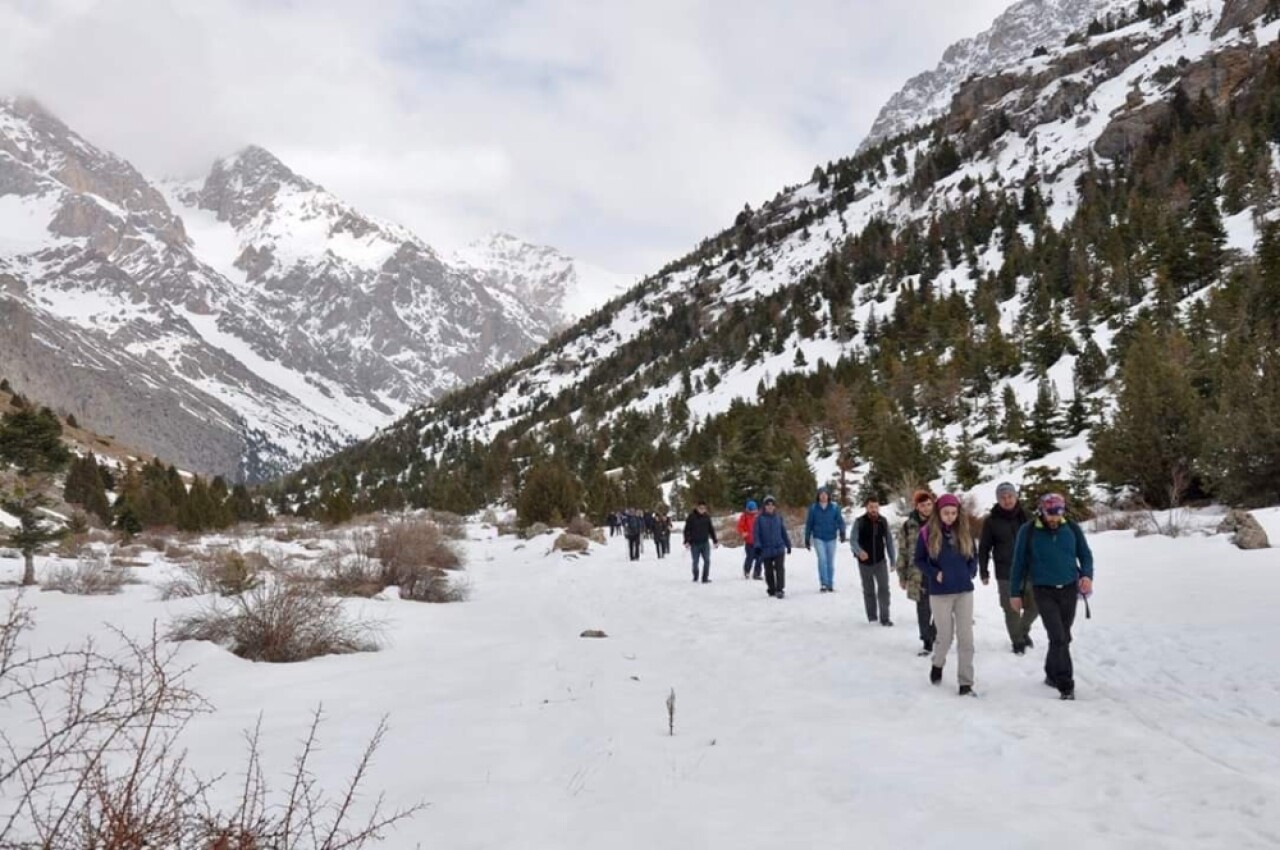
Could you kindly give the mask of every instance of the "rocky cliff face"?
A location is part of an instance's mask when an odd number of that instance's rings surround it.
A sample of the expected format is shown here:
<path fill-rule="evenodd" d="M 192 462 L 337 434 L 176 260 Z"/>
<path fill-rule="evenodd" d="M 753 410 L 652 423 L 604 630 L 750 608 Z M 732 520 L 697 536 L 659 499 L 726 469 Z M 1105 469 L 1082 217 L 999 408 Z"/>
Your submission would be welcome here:
<path fill-rule="evenodd" d="M 409 230 L 370 218 L 290 169 L 266 150 L 254 146 L 215 164 L 207 178 L 191 186 L 155 184 L 122 159 L 95 147 L 31 100 L 0 100 L 0 300 L 6 319 L 0 346 L 0 371 L 17 389 L 42 399 L 96 428 L 194 471 L 255 480 L 272 476 L 368 434 L 410 407 L 506 365 L 544 342 L 560 321 L 557 305 L 543 304 L 544 290 L 495 286 L 481 269 L 452 266 Z"/>
<path fill-rule="evenodd" d="M 1039 48 L 1050 50 L 1060 46 L 1068 35 L 1082 30 L 1094 18 L 1116 7 L 1127 5 L 1116 0 L 1022 0 L 1000 15 L 989 29 L 974 37 L 965 39 L 948 48 L 937 66 L 912 78 L 882 109 L 862 146 L 862 150 L 939 117 L 949 110 L 951 99 L 962 83 L 975 77 L 987 77 L 1029 57 Z"/>

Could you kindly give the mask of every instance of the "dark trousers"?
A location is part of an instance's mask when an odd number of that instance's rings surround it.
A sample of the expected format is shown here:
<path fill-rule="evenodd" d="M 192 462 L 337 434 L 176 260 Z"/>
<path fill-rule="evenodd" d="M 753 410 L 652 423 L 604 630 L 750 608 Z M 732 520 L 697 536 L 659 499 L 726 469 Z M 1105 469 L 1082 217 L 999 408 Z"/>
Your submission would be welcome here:
<path fill-rule="evenodd" d="M 890 621 L 890 593 L 888 567 L 887 562 L 882 561 L 877 563 L 859 562 L 859 567 L 866 611 L 868 619 L 873 622 L 878 620 L 883 623 Z"/>
<path fill-rule="evenodd" d="M 659 560 L 670 553 L 670 534 L 660 534 L 655 536 L 655 546 Z"/>
<path fill-rule="evenodd" d="M 1037 586 L 1033 588 L 1041 620 L 1049 638 L 1049 645 L 1046 656 L 1045 671 L 1047 679 L 1063 693 L 1074 692 L 1073 662 L 1070 654 L 1071 630 L 1075 618 L 1078 600 L 1078 586 L 1073 583 L 1063 587 Z"/>
<path fill-rule="evenodd" d="M 744 576 L 754 575 L 758 579 L 762 574 L 763 562 L 755 553 L 754 547 L 749 544 L 745 546 L 745 557 L 743 567 Z"/>
<path fill-rule="evenodd" d="M 781 554 L 763 559 L 763 568 L 768 591 L 772 593 L 780 592 L 785 590 L 785 554 Z"/>
<path fill-rule="evenodd" d="M 930 599 L 926 590 L 922 588 L 919 597 L 915 602 L 920 639 L 926 647 L 932 648 L 936 637 L 936 628 L 932 620 L 932 611 Z"/>
<path fill-rule="evenodd" d="M 690 551 L 692 559 L 692 575 L 695 580 L 699 578 L 699 560 L 702 564 L 701 575 L 701 579 L 706 582 L 709 578 L 709 569 L 711 545 L 709 541 L 690 544 Z"/>
<path fill-rule="evenodd" d="M 628 536 L 627 540 L 629 548 L 629 554 L 630 560 L 639 560 L 641 549 L 641 542 L 639 536 Z"/>

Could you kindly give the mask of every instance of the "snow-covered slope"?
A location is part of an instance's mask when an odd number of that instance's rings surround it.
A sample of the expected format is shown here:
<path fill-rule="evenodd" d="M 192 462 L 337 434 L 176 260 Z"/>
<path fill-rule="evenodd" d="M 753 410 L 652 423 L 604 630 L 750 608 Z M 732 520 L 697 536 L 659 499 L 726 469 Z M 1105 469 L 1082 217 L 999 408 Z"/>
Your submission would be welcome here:
<path fill-rule="evenodd" d="M 476 271 L 491 288 L 507 292 L 526 303 L 538 305 L 545 309 L 549 323 L 558 328 L 583 318 L 637 283 L 637 277 L 608 271 L 568 256 L 553 248 L 531 244 L 507 233 L 495 233 L 456 252 L 451 259 L 455 265 Z"/>
<path fill-rule="evenodd" d="M 365 470 L 365 486 L 426 482 L 435 463 L 462 472 L 471 457 L 456 448 L 476 444 L 509 450 L 591 452 L 630 439 L 677 455 L 660 472 L 683 483 L 716 446 L 695 442 L 717 418 L 780 387 L 803 395 L 802 377 L 830 380 L 833 367 L 873 374 L 880 390 L 906 409 L 922 440 L 952 446 L 966 427 L 971 435 L 996 425 L 1007 393 L 1024 413 L 1035 401 L 1041 372 L 1064 412 L 1071 401 L 1106 409 L 1108 354 L 1119 332 L 1151 303 L 1156 258 L 1145 257 L 1145 275 L 1107 323 L 1077 317 L 1068 297 L 1054 296 L 1063 349 L 1050 363 L 1029 363 L 1039 328 L 1032 320 L 1032 284 L 1045 285 L 1043 272 L 1013 263 L 1067 226 L 1081 205 L 1082 177 L 1124 164 L 1144 138 L 1168 116 L 1172 101 L 1208 103 L 1223 112 L 1268 62 L 1280 25 L 1256 20 L 1264 10 L 1249 0 L 1191 0 L 1180 13 L 1138 16 L 1136 3 L 1108 24 L 1112 29 L 1011 63 L 994 76 L 974 78 L 960 85 L 935 131 L 904 134 L 885 147 L 819 169 L 812 182 L 788 189 L 643 282 L 603 313 L 575 326 L 516 368 L 412 413 L 362 449 L 290 479 L 289 487 L 300 499 L 342 484 L 329 470 Z M 929 338 L 930 299 L 956 299 L 965 317 L 983 317 L 957 346 L 1005 341 L 1017 363 L 1001 372 L 989 368 L 971 383 L 936 379 L 964 356 L 958 348 L 926 341 L 905 351 L 930 372 L 901 372 L 902 363 L 875 361 L 871 335 L 911 328 L 910 338 Z M 804 396 L 815 407 L 792 421 L 821 480 L 829 480 L 840 447 L 831 427 L 859 412 L 859 399 L 833 415 L 827 401 Z M 979 440 L 987 475 L 1019 473 L 1022 448 L 997 435 Z M 1239 215 L 1233 263 L 1252 254 L 1253 221 L 1277 202 L 1273 194 Z M 1078 381 L 1080 355 L 1092 345 L 1101 354 L 1101 381 L 1085 390 Z M 1082 429 L 1069 436 L 1064 463 L 1089 455 Z M 967 227 L 983 233 L 970 246 L 954 234 Z M 1071 250 L 1096 255 L 1093 245 L 1074 245 Z M 934 257 L 924 259 L 926 238 L 933 240 Z M 433 492 L 426 486 L 414 496 L 429 502 Z M 1225 26 L 1239 16 L 1254 27 Z M 504 491 L 496 485 L 485 493 L 498 500 Z"/>
<path fill-rule="evenodd" d="M 1022 0 L 1003 12 L 989 29 L 976 36 L 959 41 L 946 50 L 937 66 L 912 78 L 883 107 L 861 147 L 865 149 L 939 117 L 946 112 L 961 84 L 974 77 L 997 73 L 1030 57 L 1037 49 L 1056 50 L 1068 35 L 1079 32 L 1095 17 L 1104 16 L 1109 10 L 1132 5 L 1123 0 Z"/>
<path fill-rule="evenodd" d="M 559 311 L 573 304 L 579 275 L 566 257 L 559 287 L 491 285 L 485 273 L 448 264 L 415 233 L 368 217 L 290 169 L 270 153 L 254 146 L 215 164 L 207 179 L 192 185 L 154 184 L 122 159 L 98 149 L 31 100 L 0 100 L 0 311 L 5 317 L 0 363 L 15 387 L 91 425 L 192 470 L 260 481 L 371 433 L 408 409 L 514 361 L 545 341 L 560 323 Z"/>
<path fill-rule="evenodd" d="M 742 850 L 787 847 L 1056 848 L 1273 848 L 1280 816 L 1280 645 L 1272 638 L 1280 581 L 1272 552 L 1238 552 L 1223 537 L 1137 538 L 1129 531 L 1091 535 L 1097 574 L 1092 619 L 1078 618 L 1073 637 L 1078 701 L 1062 704 L 1042 682 L 1046 639 L 1039 623 L 1027 656 L 1011 655 L 994 584 L 975 593 L 976 700 L 956 697 L 954 649 L 941 686 L 930 687 L 908 600 L 894 587 L 891 629 L 865 622 L 852 555 L 841 547 L 833 595 L 819 594 L 812 555 L 799 549 L 787 562 L 787 600 L 776 601 L 738 574 L 739 549 L 714 552 L 711 585 L 691 585 L 683 557 L 628 563 L 621 537 L 581 558 L 548 553 L 550 537 L 523 542 L 472 526 L 466 547 L 472 601 L 443 607 L 388 599 L 349 603 L 380 623 L 384 650 L 287 665 L 249 663 L 207 643 L 181 644 L 174 664 L 215 710 L 195 716 L 179 744 L 200 775 L 225 774 L 232 786 L 243 771 L 242 733 L 260 723 L 264 773 L 274 785 L 284 782 L 313 710 L 323 703 L 326 718 L 314 777 L 325 790 L 339 785 L 384 715 L 391 729 L 355 804 L 361 818 L 384 790 L 388 809 L 425 802 L 427 809 L 389 834 L 382 848 L 696 848 Z M 151 583 L 109 598 L 29 594 L 37 626 L 20 648 L 66 647 L 86 635 L 113 649 L 123 634 L 142 639 L 208 600 L 159 601 Z M 209 542 L 290 556 L 293 570 L 308 569 L 333 541 L 305 535 L 291 545 L 264 538 Z M 148 548 L 136 578 L 159 584 L 173 567 Z M 20 701 L 0 711 L 3 728 L 22 728 L 29 706 Z M 675 690 L 674 735 L 669 735 L 666 699 Z M 0 561 L 0 584 L 21 562 Z M 582 640 L 583 629 L 602 629 L 608 639 Z"/>

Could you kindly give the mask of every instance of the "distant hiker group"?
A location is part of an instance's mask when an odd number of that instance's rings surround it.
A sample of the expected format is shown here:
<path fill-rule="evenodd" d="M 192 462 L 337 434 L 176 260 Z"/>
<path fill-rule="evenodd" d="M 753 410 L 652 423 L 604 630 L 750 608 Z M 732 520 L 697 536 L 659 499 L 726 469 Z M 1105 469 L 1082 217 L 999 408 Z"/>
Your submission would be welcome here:
<path fill-rule="evenodd" d="M 866 499 L 863 511 L 847 530 L 844 515 L 826 488 L 819 489 L 804 521 L 803 547 L 816 553 L 819 593 L 834 593 L 838 546 L 847 542 L 858 567 L 867 622 L 892 628 L 890 571 L 896 568 L 899 586 L 914 604 L 922 657 L 930 657 L 929 682 L 940 685 L 953 643 L 957 649 L 957 683 L 960 696 L 975 696 L 974 579 L 990 584 L 990 564 L 994 559 L 999 601 L 1013 654 L 1021 656 L 1035 646 L 1030 630 L 1039 617 L 1048 637 L 1044 683 L 1056 689 L 1062 700 L 1075 699 L 1075 679 L 1070 647 L 1078 603 L 1092 594 L 1093 558 L 1082 528 L 1066 516 L 1066 500 L 1056 492 L 1040 498 L 1034 513 L 1027 513 L 1013 484 L 1003 483 L 997 489 L 997 502 L 981 520 L 981 533 L 974 535 L 974 523 L 956 495 L 915 491 L 910 511 L 895 535 L 876 498 Z M 735 526 L 744 546 L 742 578 L 765 581 L 767 597 L 782 600 L 786 595 L 786 560 L 794 545 L 776 498 L 766 495 L 761 503 L 748 501 Z M 606 518 L 612 533 L 626 536 L 631 560 L 639 560 L 642 538 L 653 537 L 660 559 L 669 553 L 672 520 L 664 508 L 650 514 L 627 508 Z M 720 546 L 707 503 L 699 502 L 685 520 L 683 540 L 690 553 L 692 581 L 710 584 L 711 550 Z"/>

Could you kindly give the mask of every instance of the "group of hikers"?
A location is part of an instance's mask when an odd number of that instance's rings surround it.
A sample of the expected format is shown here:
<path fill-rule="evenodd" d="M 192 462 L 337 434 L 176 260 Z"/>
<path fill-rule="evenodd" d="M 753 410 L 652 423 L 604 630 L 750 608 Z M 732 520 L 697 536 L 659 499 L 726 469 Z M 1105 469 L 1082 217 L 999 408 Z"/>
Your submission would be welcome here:
<path fill-rule="evenodd" d="M 1040 497 L 1033 513 L 1026 510 L 1014 485 L 1004 482 L 997 487 L 997 502 L 983 519 L 980 535 L 973 534 L 973 523 L 956 495 L 915 491 L 910 511 L 895 535 L 876 498 L 866 499 L 863 512 L 847 531 L 843 513 L 826 488 L 819 489 L 804 521 L 803 546 L 816 552 L 820 593 L 834 593 L 837 546 L 848 543 L 859 569 L 867 621 L 892 628 L 890 570 L 896 570 L 899 585 L 913 603 L 922 647 L 918 655 L 931 658 L 930 683 L 940 685 L 953 642 L 958 648 L 957 679 L 959 695 L 974 695 L 974 579 L 990 585 L 992 561 L 1011 651 L 1020 656 L 1035 646 L 1030 629 L 1039 618 L 1049 639 L 1045 662 L 1045 684 L 1056 689 L 1061 700 L 1075 700 L 1075 682 L 1070 647 L 1078 603 L 1092 595 L 1093 557 L 1082 528 L 1066 516 L 1066 500 L 1056 492 Z M 764 580 L 769 598 L 786 598 L 786 556 L 792 553 L 792 539 L 774 496 L 766 496 L 761 504 L 748 500 L 736 526 L 744 545 L 743 579 Z M 710 583 L 710 549 L 720 546 L 706 502 L 699 502 L 684 522 L 684 545 L 691 553 L 693 582 Z M 632 509 L 615 516 L 630 544 L 631 560 L 638 560 L 641 534 L 652 536 L 662 557 L 669 552 L 672 521 L 664 509 L 653 514 L 652 530 L 646 532 L 646 515 Z"/>
<path fill-rule="evenodd" d="M 642 550 L 642 539 L 653 539 L 659 560 L 670 554 L 670 539 L 673 523 L 665 508 L 661 508 L 657 511 L 642 512 L 634 507 L 608 514 L 606 521 L 612 537 L 622 533 L 628 543 L 630 560 L 635 561 L 639 560 Z"/>

